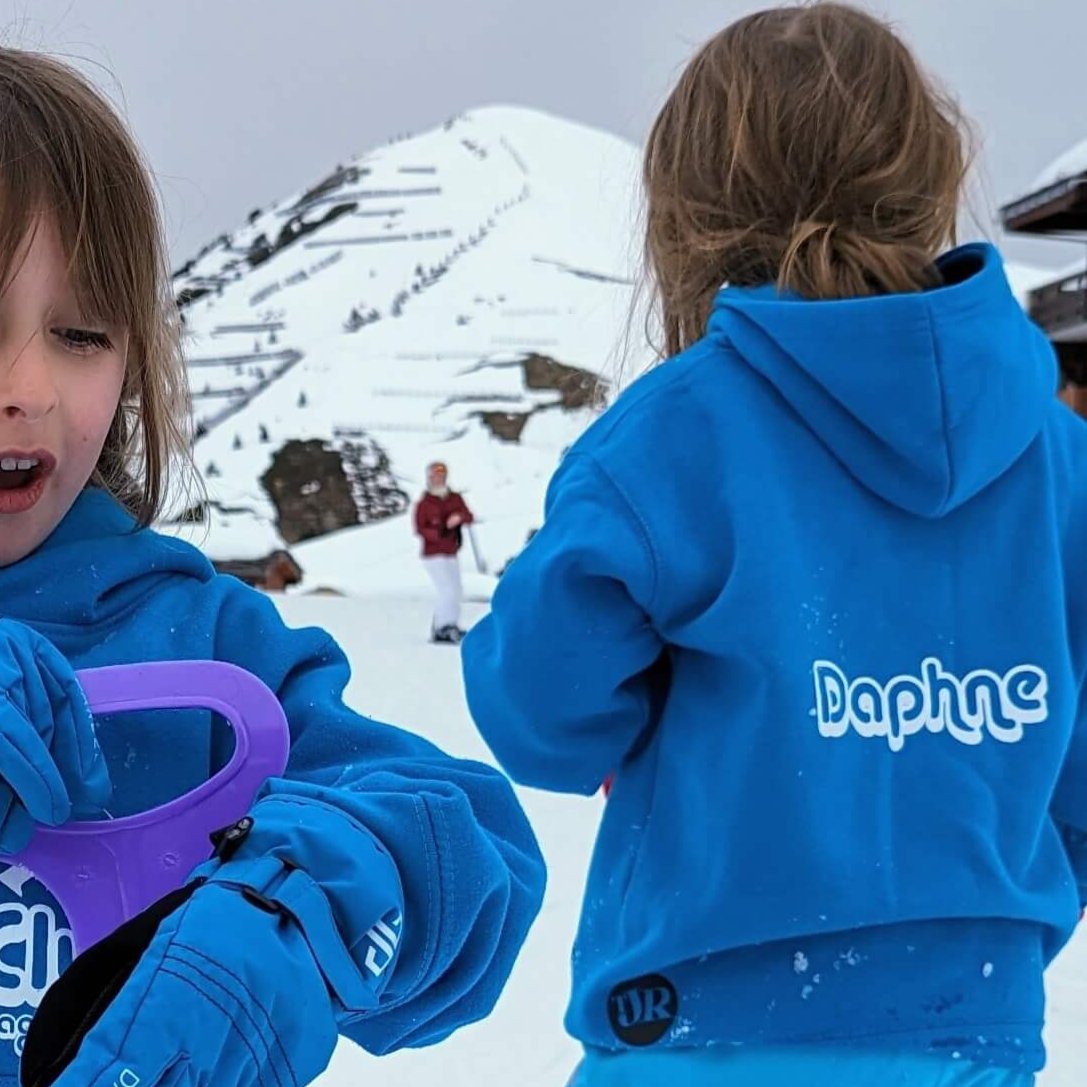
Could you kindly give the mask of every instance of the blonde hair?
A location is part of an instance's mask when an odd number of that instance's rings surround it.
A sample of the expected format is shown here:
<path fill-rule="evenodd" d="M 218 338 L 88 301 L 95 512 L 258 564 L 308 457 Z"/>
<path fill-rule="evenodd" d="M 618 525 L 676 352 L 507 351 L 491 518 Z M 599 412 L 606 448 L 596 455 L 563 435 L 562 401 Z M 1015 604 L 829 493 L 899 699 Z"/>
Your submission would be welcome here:
<path fill-rule="evenodd" d="M 957 106 L 930 83 L 907 48 L 883 22 L 860 10 L 836 2 L 768 9 L 734 23 L 709 41 L 690 63 L 652 127 L 642 174 L 646 191 L 646 261 L 667 355 L 678 353 L 703 335 L 714 296 L 722 285 L 775 284 L 813 300 L 921 290 L 936 284 L 934 257 L 955 238 L 956 220 L 969 159 L 965 123 Z"/>
<path fill-rule="evenodd" d="M 187 434 L 189 395 L 157 201 L 150 174 L 134 141 L 115 111 L 91 84 L 71 68 L 45 55 L 0 47 L 0 283 L 9 280 L 25 239 L 40 215 L 52 219 L 67 257 L 73 289 L 88 317 L 124 326 L 128 332 L 128 350 L 121 399 L 91 481 L 111 492 L 143 526 L 149 524 L 164 511 L 172 469 L 192 470 Z"/>

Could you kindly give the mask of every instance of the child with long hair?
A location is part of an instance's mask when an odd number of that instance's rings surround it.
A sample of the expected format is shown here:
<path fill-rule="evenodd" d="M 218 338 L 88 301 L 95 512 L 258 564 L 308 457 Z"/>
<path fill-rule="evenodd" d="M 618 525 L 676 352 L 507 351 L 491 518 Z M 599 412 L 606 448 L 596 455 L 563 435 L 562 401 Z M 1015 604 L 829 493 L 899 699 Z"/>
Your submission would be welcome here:
<path fill-rule="evenodd" d="M 654 124 L 645 155 L 648 266 L 668 360 L 634 383 L 566 455 L 550 487 L 544 527 L 501 579 L 490 616 L 467 637 L 463 654 L 470 707 L 485 738 L 515 780 L 545 789 L 590 794 L 614 771 L 576 938 L 568 1029 L 587 1048 L 576 1085 L 1029 1085 L 1043 1062 L 1043 972 L 1075 929 L 1087 818 L 1087 722 L 1081 716 L 1087 671 L 1087 428 L 1057 401 L 1054 352 L 1014 299 L 997 250 L 984 243 L 952 248 L 969 155 L 962 119 L 887 25 L 848 5 L 819 3 L 760 11 L 722 30 L 691 61 Z"/>
<path fill-rule="evenodd" d="M 341 702 L 350 671 L 345 655 L 323 630 L 288 630 L 268 598 L 215 571 L 195 548 L 150 530 L 168 494 L 168 470 L 185 460 L 186 382 L 154 191 L 133 141 L 105 100 L 74 71 L 44 56 L 4 48 L 0 52 L 0 698 L 0 853 L 15 854 L 29 842 L 35 825 L 139 813 L 202 784 L 227 756 L 210 714 L 128 715 L 97 731 L 72 669 L 158 660 L 212 660 L 232 663 L 259 676 L 282 703 L 292 735 L 289 761 L 190 884 L 184 904 L 162 916 L 119 991 L 91 993 L 82 1033 L 46 1042 L 49 1077 L 71 1087 L 198 1084 L 302 1087 L 325 1068 L 340 1034 L 377 1053 L 434 1042 L 491 1010 L 541 899 L 544 870 L 534 838 L 505 778 L 491 768 L 450 758 L 421 738 L 355 714 Z M 44 990 L 71 958 L 63 917 L 47 889 L 14 867 L 0 875 L 0 1006 L 4 1010 L 0 1084 L 16 1084 L 18 1057 Z"/>

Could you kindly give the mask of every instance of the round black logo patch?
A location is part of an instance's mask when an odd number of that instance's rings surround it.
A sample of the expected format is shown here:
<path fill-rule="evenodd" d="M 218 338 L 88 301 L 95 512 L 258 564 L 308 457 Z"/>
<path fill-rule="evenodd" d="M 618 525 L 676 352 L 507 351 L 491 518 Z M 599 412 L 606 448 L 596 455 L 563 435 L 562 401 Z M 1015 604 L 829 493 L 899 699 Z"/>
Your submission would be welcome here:
<path fill-rule="evenodd" d="M 673 984 L 661 975 L 653 974 L 618 984 L 608 997 L 608 1017 L 615 1035 L 626 1044 L 633 1046 L 647 1046 L 656 1043 L 667 1033 L 678 1013 L 678 997 Z"/>

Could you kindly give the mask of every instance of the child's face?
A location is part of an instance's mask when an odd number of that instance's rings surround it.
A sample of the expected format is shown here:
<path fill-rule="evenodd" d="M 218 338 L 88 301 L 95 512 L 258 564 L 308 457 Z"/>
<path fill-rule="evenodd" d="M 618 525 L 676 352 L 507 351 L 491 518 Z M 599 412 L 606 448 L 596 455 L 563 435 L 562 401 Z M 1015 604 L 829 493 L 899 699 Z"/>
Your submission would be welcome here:
<path fill-rule="evenodd" d="M 97 462 L 120 399 L 127 347 L 127 330 L 109 327 L 80 311 L 66 274 L 67 261 L 53 225 L 42 218 L 20 254 L 9 286 L 0 295 L 0 567 L 18 561 L 37 547 L 62 520 L 89 479 Z"/>

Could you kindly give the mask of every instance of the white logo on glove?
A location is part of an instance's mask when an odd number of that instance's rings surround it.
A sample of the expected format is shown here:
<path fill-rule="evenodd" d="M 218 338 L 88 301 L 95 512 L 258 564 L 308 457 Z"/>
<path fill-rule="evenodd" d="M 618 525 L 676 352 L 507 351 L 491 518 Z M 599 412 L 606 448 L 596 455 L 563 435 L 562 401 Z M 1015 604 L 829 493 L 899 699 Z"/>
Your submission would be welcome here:
<path fill-rule="evenodd" d="M 365 960 L 366 968 L 377 978 L 383 974 L 394 958 L 401 936 L 402 917 L 398 914 L 388 923 L 379 920 L 366 934 L 369 945 Z"/>

